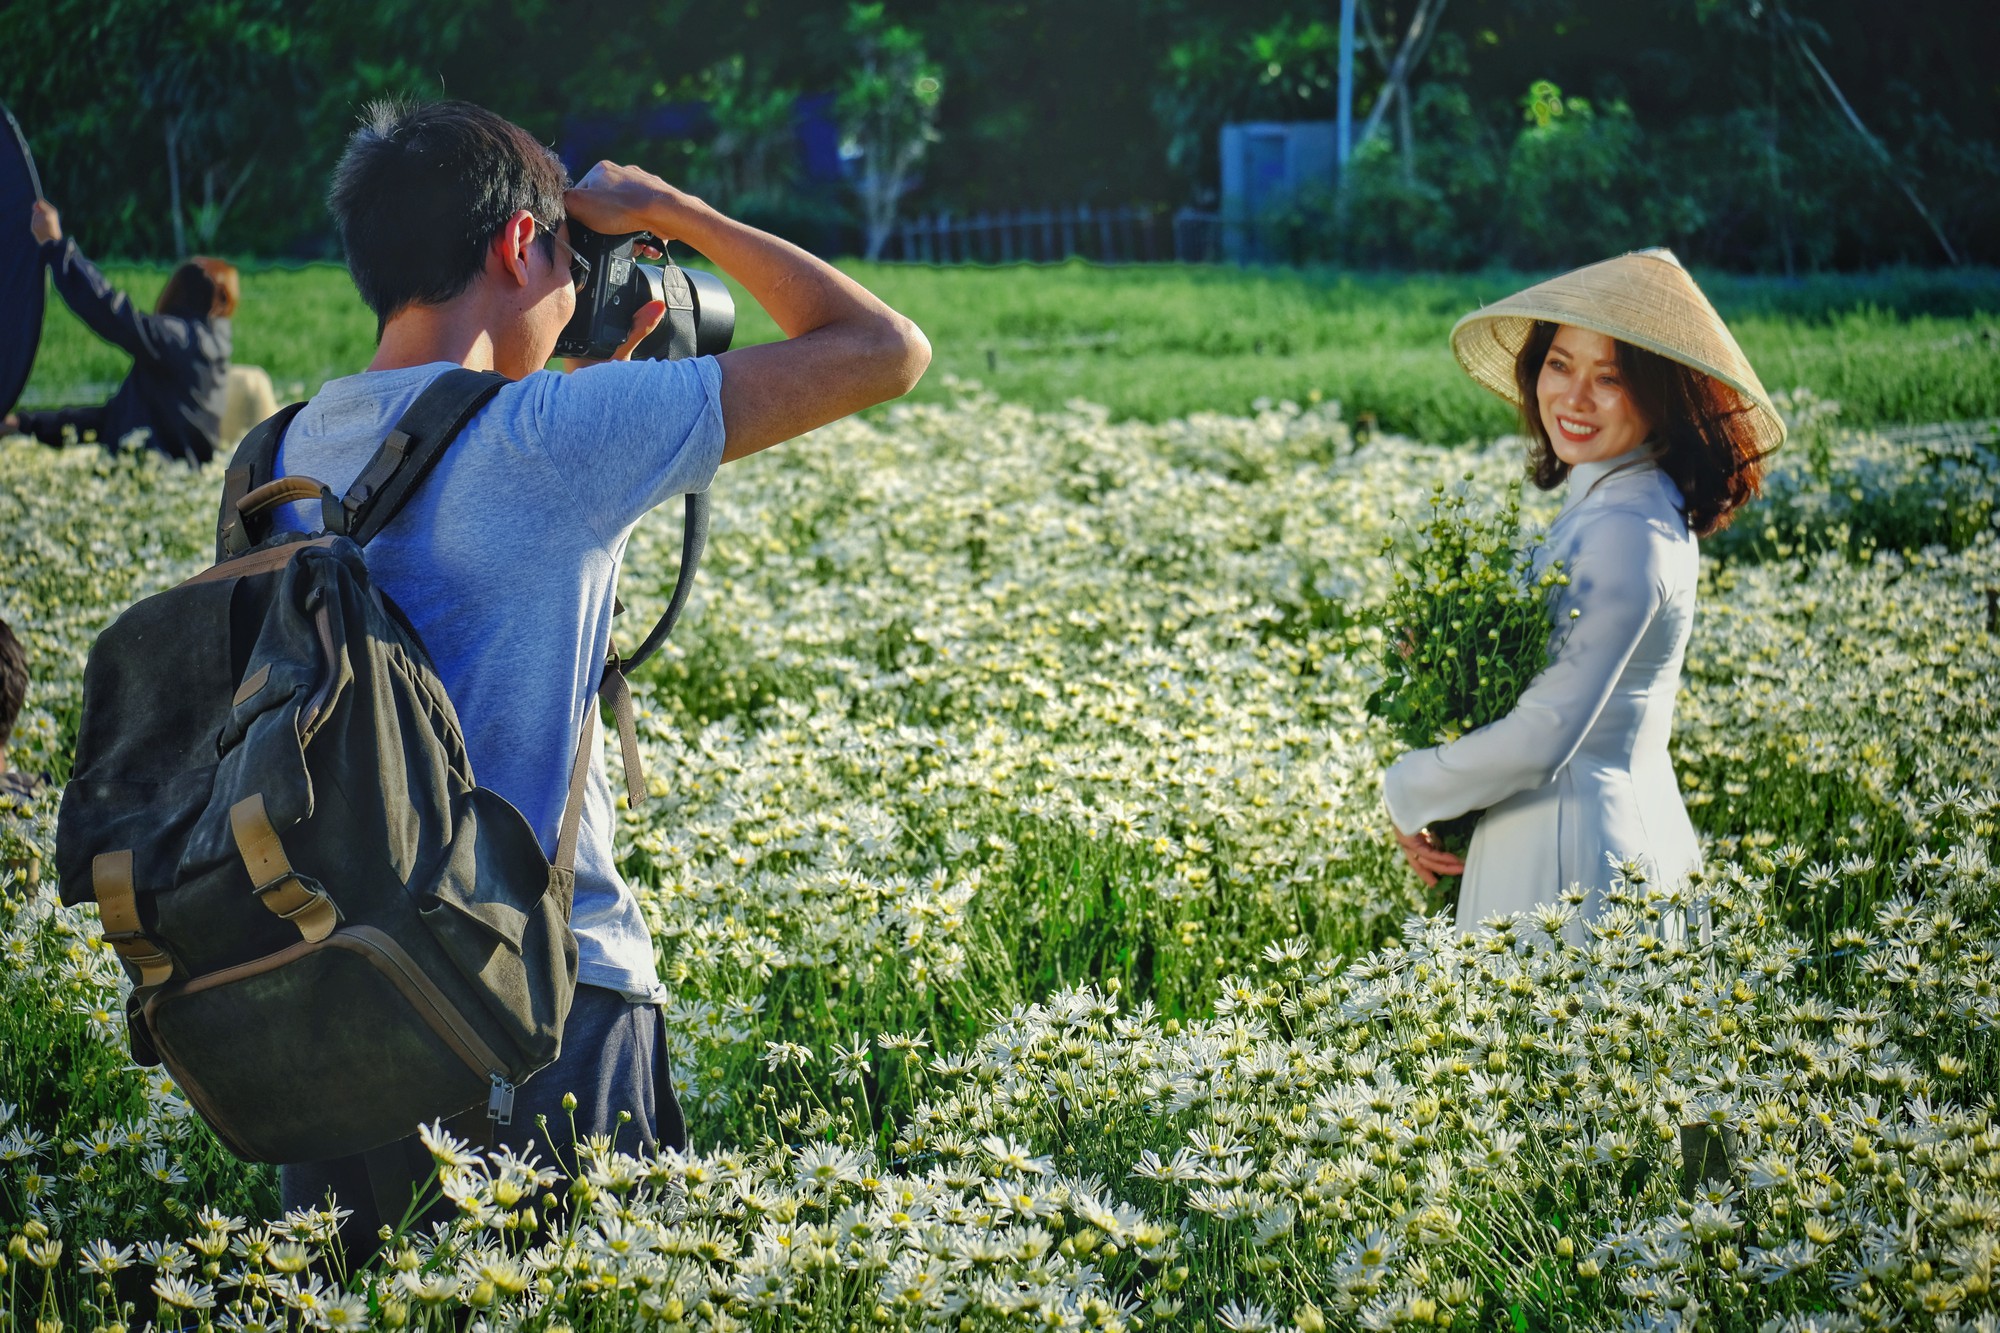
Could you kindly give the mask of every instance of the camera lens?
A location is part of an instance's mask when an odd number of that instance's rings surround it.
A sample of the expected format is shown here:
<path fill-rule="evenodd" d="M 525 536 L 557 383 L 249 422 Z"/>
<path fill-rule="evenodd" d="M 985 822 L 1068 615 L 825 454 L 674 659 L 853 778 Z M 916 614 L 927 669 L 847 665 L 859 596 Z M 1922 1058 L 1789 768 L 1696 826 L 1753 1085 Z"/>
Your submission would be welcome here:
<path fill-rule="evenodd" d="M 701 355 L 712 355 L 727 350 L 733 338 L 735 319 L 734 301 L 721 279 L 706 272 L 682 269 L 678 266 L 635 265 L 646 271 L 654 296 L 667 304 L 666 314 L 658 328 L 635 348 L 634 359 L 678 359 Z"/>
<path fill-rule="evenodd" d="M 695 299 L 696 355 L 713 355 L 728 350 L 732 342 L 735 324 L 735 310 L 733 298 L 721 277 L 706 272 L 689 270 L 688 276 Z"/>

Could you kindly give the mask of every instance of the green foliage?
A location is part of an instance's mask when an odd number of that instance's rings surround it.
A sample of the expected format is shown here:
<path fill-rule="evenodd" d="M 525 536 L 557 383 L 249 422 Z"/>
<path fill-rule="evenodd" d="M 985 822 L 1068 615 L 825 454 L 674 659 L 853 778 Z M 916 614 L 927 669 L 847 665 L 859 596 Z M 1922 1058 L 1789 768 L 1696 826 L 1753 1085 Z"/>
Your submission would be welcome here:
<path fill-rule="evenodd" d="M 1311 188 L 1268 218 L 1273 252 L 1291 262 L 1341 262 L 1414 268 L 1477 267 L 1499 256 L 1524 266 L 1567 267 L 1628 248 L 1669 243 L 1697 262 L 1788 273 L 1853 265 L 1857 256 L 1936 263 L 1944 255 L 1903 190 L 1912 185 L 1961 252 L 1978 253 L 2000 226 L 2000 155 L 1990 114 L 1972 113 L 1984 129 L 1972 131 L 1954 89 L 1929 80 L 1892 82 L 1866 101 L 1872 138 L 1864 142 L 1801 52 L 1838 66 L 1847 95 L 1884 77 L 1881 63 L 1855 60 L 1874 36 L 1793 19 L 1779 5 L 1737 7 L 1680 29 L 1642 5 L 1569 16 L 1549 5 L 1550 28 L 1531 40 L 1542 15 L 1524 11 L 1506 36 L 1491 28 L 1442 33 L 1418 63 L 1410 113 L 1390 146 L 1386 133 L 1356 147 L 1338 204 Z M 1171 146 L 1196 156 L 1224 120 L 1245 118 L 1250 76 L 1226 29 L 1203 29 L 1168 52 L 1158 101 Z M 1381 94 L 1363 60 L 1358 105 Z M 1205 181 L 1215 175 L 1211 157 L 1200 156 Z"/>
<path fill-rule="evenodd" d="M 1349 162 L 1343 227 L 1330 233 L 1332 253 L 1321 257 L 1372 268 L 1451 270 L 1473 268 L 1490 262 L 1497 252 L 1504 216 L 1499 205 L 1508 167 L 1499 137 L 1472 115 L 1470 101 L 1462 85 L 1432 81 L 1415 92 L 1414 170 L 1409 172 L 1387 136 L 1379 135 L 1361 148 Z"/>
<path fill-rule="evenodd" d="M 2000 125 L 1979 53 L 1947 6 L 1921 6 L 1884 25 L 1862 0 L 1823 0 L 1805 19 L 1776 4 L 1535 0 L 1517 5 L 1448 5 L 1410 84 L 1413 137 L 1406 148 L 1394 114 L 1394 167 L 1372 181 L 1364 160 L 1349 184 L 1386 206 L 1349 215 L 1356 232 L 1302 248 L 1347 262 L 1457 268 L 1554 251 L 1502 208 L 1502 185 L 1591 174 L 1618 140 L 1630 140 L 1647 197 L 1612 199 L 1646 243 L 1674 243 L 1694 262 L 1788 272 L 1938 260 L 1939 252 L 1896 182 L 1912 184 L 1953 242 L 1982 263 L 2000 259 Z M 180 221 L 190 244 L 234 255 L 332 257 L 334 241 L 319 199 L 358 108 L 379 95 L 462 96 L 495 107 L 550 142 L 588 144 L 674 177 L 702 164 L 707 135 L 663 141 L 628 126 L 644 110 L 703 91 L 703 71 L 739 66 L 766 92 L 836 93 L 850 84 L 858 64 L 842 6 L 799 0 L 720 8 L 670 0 L 630 14 L 554 9 L 544 0 L 365 0 L 313 7 L 252 0 L 50 0 L 0 11 L 0 86 L 35 144 L 49 189 L 87 245 L 102 254 L 167 256 L 175 244 L 168 133 L 181 177 Z M 940 143 L 913 188 L 921 208 L 1022 208 L 1050 203 L 1213 202 L 1216 132 L 1230 118 L 1332 118 L 1337 45 L 1329 11 L 1276 0 L 1107 0 L 1084 7 L 1053 0 L 915 0 L 883 10 L 883 22 L 919 40 L 954 94 L 937 105 Z M 1521 91 L 1543 78 L 1595 108 L 1594 129 L 1554 122 L 1514 171 Z M 840 249 L 822 200 L 780 183 L 783 201 L 727 194 L 713 200 Z M 1796 53 L 1801 41 L 1824 63 L 1892 158 L 1885 170 Z M 1364 117 L 1382 92 L 1384 54 L 1365 43 L 1356 60 L 1356 108 Z M 1376 33 L 1394 42 L 1409 22 L 1408 0 L 1373 0 Z M 753 109 L 717 89 L 718 125 Z"/>
<path fill-rule="evenodd" d="M 1466 489 L 1440 486 L 1431 495 L 1428 514 L 1414 522 L 1405 560 L 1396 558 L 1405 544 L 1385 537 L 1381 553 L 1392 560 L 1391 590 L 1367 621 L 1380 634 L 1382 683 L 1368 701 L 1369 712 L 1386 720 L 1398 741 L 1408 749 L 1442 744 L 1511 712 L 1526 684 L 1547 665 L 1555 590 L 1569 582 L 1558 561 L 1538 569 L 1541 536 L 1523 532 L 1518 484 L 1503 506 L 1488 512 L 1472 509 Z"/>
<path fill-rule="evenodd" d="M 793 184 L 798 171 L 791 150 L 793 105 L 799 93 L 795 88 L 775 84 L 737 55 L 712 67 L 694 91 L 702 95 L 715 127 L 714 137 L 702 147 L 688 175 L 688 188 L 708 197 L 729 199 L 739 214 L 775 204 Z"/>
<path fill-rule="evenodd" d="M 194 248 L 277 253 L 305 232 L 325 232 L 325 213 L 308 202 L 323 198 L 328 171 L 361 102 L 389 91 L 417 91 L 419 66 L 372 58 L 380 50 L 407 53 L 417 27 L 405 28 L 395 0 L 376 0 L 310 11 L 275 0 L 110 0 L 53 0 L 47 4 L 9 10 L 0 47 L 0 82 L 34 147 L 47 193 L 64 208 L 66 224 L 99 253 L 174 255 L 177 239 Z M 460 27 L 441 14 L 420 29 L 433 50 L 450 49 Z M 356 47 L 371 53 L 368 59 L 347 58 Z"/>
<path fill-rule="evenodd" d="M 1556 267 L 1575 262 L 1577 255 L 1609 255 L 1646 245 L 1649 237 L 1673 236 L 1677 230 L 1660 214 L 1659 197 L 1645 171 L 1642 137 L 1628 107 L 1616 101 L 1598 111 L 1586 98 L 1564 97 L 1555 85 L 1543 79 L 1533 84 L 1522 102 L 1527 125 L 1517 137 L 1508 161 L 1504 197 L 1509 257 L 1524 267 Z"/>
<path fill-rule="evenodd" d="M 995 268 L 848 264 L 845 269 L 927 330 L 936 357 L 915 401 L 949 400 L 949 376 L 980 381 L 1010 399 L 1052 410 L 1079 396 L 1106 405 L 1117 419 L 1163 420 L 1203 411 L 1245 412 L 1257 401 L 1338 402 L 1357 426 L 1453 443 L 1493 437 L 1517 428 L 1513 410 L 1462 375 L 1445 346 L 1457 317 L 1540 276 L 1510 272 L 1406 277 L 1335 272 L 1076 264 Z M 1859 429 L 1906 421 L 2000 418 L 2000 273 L 1891 270 L 1869 275 L 1823 275 L 1795 282 L 1698 274 L 1767 385 L 1777 392 L 1801 386 L 1842 403 L 1842 425 Z M 315 391 L 325 379 L 358 371 L 373 354 L 374 325 L 341 268 L 250 266 L 236 323 L 236 358 L 269 369 L 282 399 Z M 107 396 L 130 360 L 89 333 L 53 297 L 28 399 L 31 406 Z M 737 286 L 738 345 L 774 340 L 780 332 Z M 165 268 L 113 266 L 107 272 L 145 305 L 157 295 Z"/>
<path fill-rule="evenodd" d="M 1337 30 L 1317 18 L 1301 22 L 1287 12 L 1267 26 L 1236 34 L 1208 25 L 1169 47 L 1162 60 L 1160 81 L 1153 94 L 1154 111 L 1165 131 L 1167 163 L 1179 173 L 1190 192 L 1198 197 L 1212 190 L 1218 173 L 1216 137 L 1223 124 L 1234 121 L 1330 118 L 1339 56 Z"/>
<path fill-rule="evenodd" d="M 1385 720 L 1401 746 L 1413 750 L 1445 743 L 1510 713 L 1531 680 L 1548 665 L 1556 591 L 1569 582 L 1560 564 L 1537 559 L 1542 536 L 1524 531 L 1518 482 L 1502 506 L 1485 512 L 1471 507 L 1466 487 L 1437 486 L 1405 542 L 1385 537 L 1381 551 L 1393 568 L 1387 595 L 1366 617 L 1384 681 L 1366 701 L 1369 712 Z M 1469 845 L 1476 812 L 1433 830 L 1446 850 L 1461 854 Z"/>
<path fill-rule="evenodd" d="M 1740 563 L 1818 555 L 1831 550 L 1863 564 L 1883 553 L 1914 557 L 1930 548 L 1960 552 L 1994 529 L 2000 506 L 2000 422 L 1941 424 L 1882 432 L 1849 432 L 1837 439 L 1824 405 L 1803 394 L 1791 396 L 1794 447 L 1774 460 L 1765 479 L 1763 499 L 1744 512 L 1740 520 L 1702 542 L 1704 554 Z"/>

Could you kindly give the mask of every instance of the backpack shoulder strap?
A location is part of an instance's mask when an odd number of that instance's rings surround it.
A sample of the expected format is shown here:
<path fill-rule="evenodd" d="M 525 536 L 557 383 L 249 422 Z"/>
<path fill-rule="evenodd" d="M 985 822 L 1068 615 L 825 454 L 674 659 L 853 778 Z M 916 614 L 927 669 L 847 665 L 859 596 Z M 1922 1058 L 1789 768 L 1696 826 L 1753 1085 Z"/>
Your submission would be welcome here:
<path fill-rule="evenodd" d="M 226 472 L 217 528 L 216 558 L 218 563 L 231 555 L 240 554 L 254 544 L 239 508 L 244 497 L 272 480 L 279 443 L 292 420 L 306 404 L 299 402 L 290 404 L 252 428 L 236 448 Z"/>
<path fill-rule="evenodd" d="M 388 525 L 432 471 L 445 450 L 470 419 L 501 387 L 513 381 L 496 372 L 458 368 L 442 374 L 419 395 L 340 501 L 338 510 L 328 514 L 330 530 L 336 527 L 363 547 Z"/>

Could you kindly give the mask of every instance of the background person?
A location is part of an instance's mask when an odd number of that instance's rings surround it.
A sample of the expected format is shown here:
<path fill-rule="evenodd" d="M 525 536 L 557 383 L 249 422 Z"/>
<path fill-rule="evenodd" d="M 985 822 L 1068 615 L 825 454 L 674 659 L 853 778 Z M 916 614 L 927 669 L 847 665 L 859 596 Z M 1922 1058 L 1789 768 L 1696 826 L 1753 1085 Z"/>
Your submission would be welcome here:
<path fill-rule="evenodd" d="M 475 780 L 513 802 L 553 853 L 581 728 L 595 725 L 596 695 L 610 637 L 617 572 L 631 529 L 653 506 L 708 485 L 718 466 L 909 390 L 929 363 L 929 346 L 918 328 L 833 267 L 637 169 L 602 162 L 570 190 L 561 162 L 522 128 L 465 102 L 372 106 L 338 165 L 329 198 L 356 287 L 380 320 L 379 350 L 365 372 L 328 382 L 292 421 L 278 452 L 276 474 L 309 476 L 343 494 L 407 408 L 437 376 L 459 365 L 512 377 L 472 418 L 406 508 L 367 548 L 371 578 L 399 605 L 425 644 L 458 716 Z M 600 743 L 592 745 L 577 858 L 572 926 L 579 944 L 579 983 L 557 1061 L 521 1085 L 502 1142 L 537 1148 L 542 1162 L 573 1162 L 573 1136 L 604 1135 L 628 1153 L 686 1142 L 669 1079 L 653 938 L 613 859 L 614 811 Z M 785 333 L 787 339 L 690 360 L 594 363 L 567 375 L 543 369 L 576 305 L 578 274 L 566 236 L 569 214 L 602 234 L 644 231 L 693 246 L 740 283 Z M 353 1214 L 342 1233 L 351 1263 L 373 1250 L 377 1227 L 399 1216 L 376 1203 L 382 1180 L 360 1156 L 281 1167 L 284 1206 L 316 1206 L 330 1189 Z M 639 311 L 621 357 L 658 324 L 665 308 L 656 301 Z M 429 1157 L 412 1138 L 402 1144 L 411 1187 L 429 1175 Z M 291 505 L 280 518 L 285 527 L 318 529 L 318 505 Z"/>
<path fill-rule="evenodd" d="M 1763 457 L 1784 440 L 1783 423 L 1730 332 L 1670 251 L 1626 254 L 1555 278 L 1466 316 L 1452 331 L 1453 350 L 1469 374 L 1522 409 L 1532 479 L 1544 491 L 1567 481 L 1567 498 L 1537 561 L 1562 560 L 1570 581 L 1557 601 L 1552 658 L 1507 716 L 1449 743 L 1404 754 L 1385 772 L 1384 796 L 1405 857 L 1428 885 L 1442 874 L 1464 873 L 1456 915 L 1459 928 L 1554 901 L 1574 883 L 1588 890 L 1582 917 L 1595 916 L 1612 874 L 1607 858 L 1639 860 L 1652 883 L 1672 883 L 1698 868 L 1701 857 L 1667 749 L 1681 668 L 1695 612 L 1698 537 L 1717 531 L 1760 489 Z M 1438 848 L 1425 826 L 1478 809 L 1484 812 L 1463 862 Z"/>
<path fill-rule="evenodd" d="M 134 366 L 108 404 L 10 413 L 0 425 L 35 437 L 45 444 L 60 448 L 72 431 L 79 442 L 90 437 L 114 452 L 129 433 L 143 427 L 150 447 L 170 457 L 203 464 L 215 453 L 224 412 L 232 342 L 231 319 L 239 303 L 239 272 L 226 261 L 202 256 L 186 261 L 171 274 L 151 315 L 136 310 L 124 292 L 115 289 L 62 230 L 58 210 L 44 200 L 34 203 L 30 223 L 57 290 L 71 310 L 96 334 L 134 356 Z"/>

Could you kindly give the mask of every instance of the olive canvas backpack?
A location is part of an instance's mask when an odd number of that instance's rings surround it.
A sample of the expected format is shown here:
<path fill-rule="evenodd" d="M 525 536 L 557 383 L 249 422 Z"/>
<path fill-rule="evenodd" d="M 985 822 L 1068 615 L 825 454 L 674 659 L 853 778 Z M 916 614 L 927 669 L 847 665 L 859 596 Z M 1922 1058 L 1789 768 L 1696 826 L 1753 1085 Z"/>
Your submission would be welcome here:
<path fill-rule="evenodd" d="M 365 548 L 409 500 L 469 418 L 507 381 L 497 374 L 458 370 L 444 373 L 413 404 L 344 496 L 303 477 L 272 478 L 277 447 L 297 403 L 256 428 L 238 449 L 225 479 L 214 567 L 126 609 L 99 637 L 88 658 L 74 768 L 58 813 L 57 859 L 64 902 L 98 904 L 104 933 L 134 982 L 126 1006 L 134 1059 L 167 1067 L 195 1109 L 234 1153 L 247 1160 L 286 1163 L 364 1152 L 411 1133 L 420 1123 L 470 1112 L 507 1122 L 516 1085 L 556 1058 L 576 979 L 577 947 L 569 926 L 584 781 L 596 733 L 594 706 L 584 720 L 553 861 L 520 811 L 474 779 L 454 709 L 414 628 L 369 576 Z M 670 608 L 642 651 L 658 647 L 684 604 L 705 531 L 705 497 L 690 496 L 681 570 Z M 634 799 L 642 797 L 624 662 L 611 655 L 601 691 L 617 714 Z M 272 532 L 271 511 L 295 500 L 320 503 L 323 532 Z"/>

